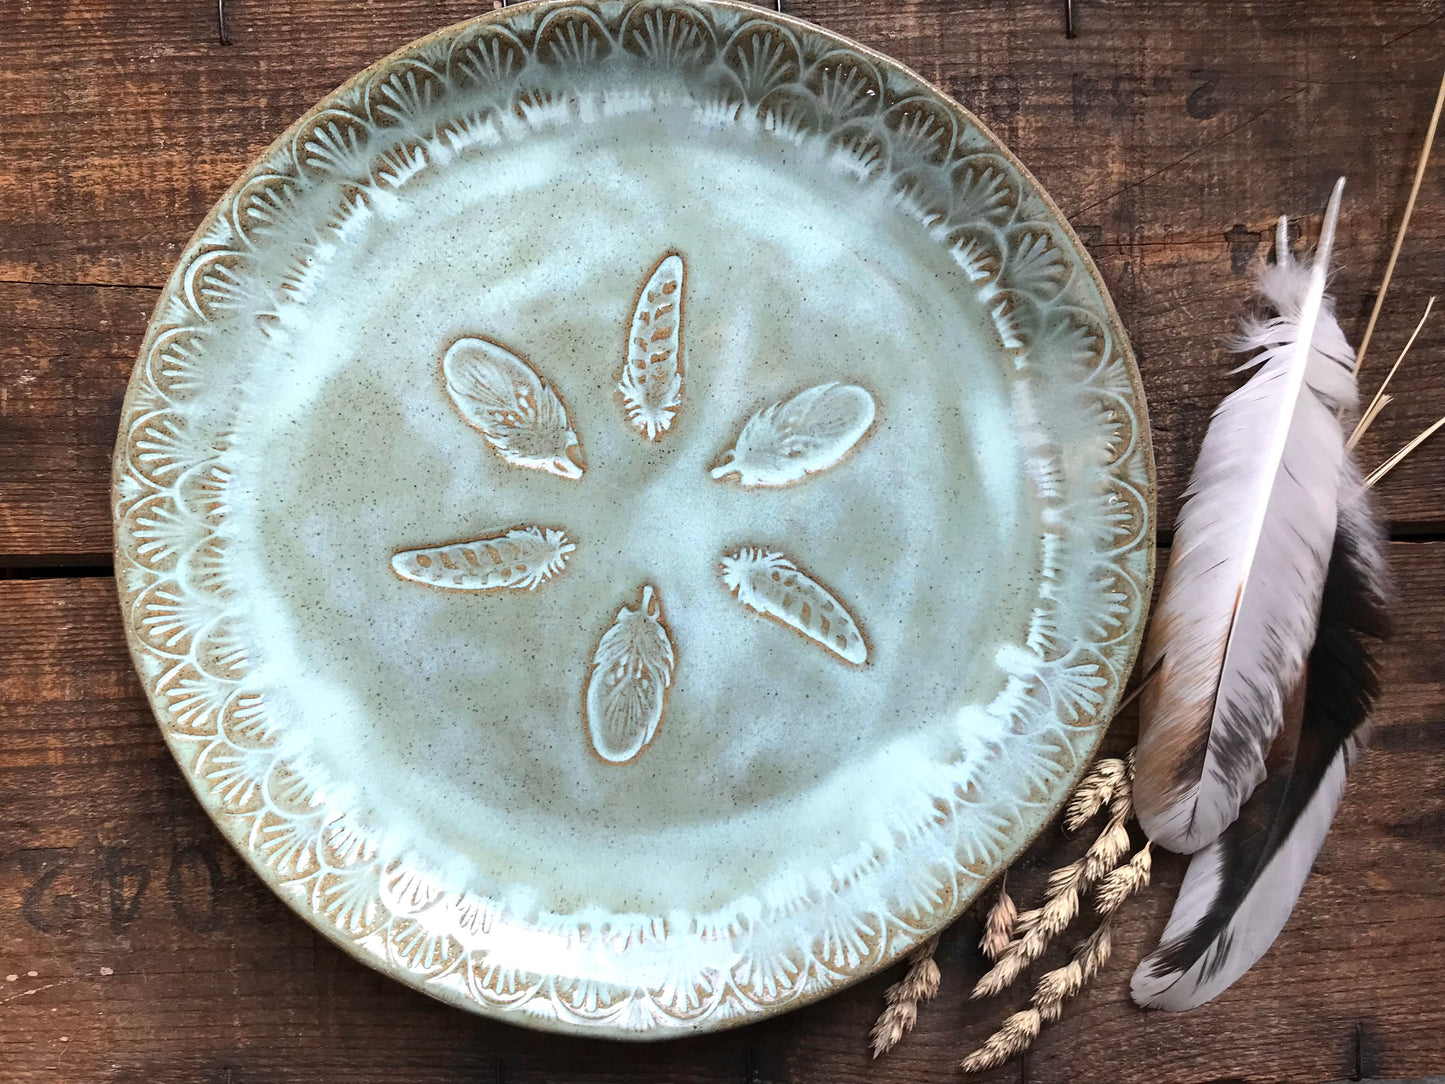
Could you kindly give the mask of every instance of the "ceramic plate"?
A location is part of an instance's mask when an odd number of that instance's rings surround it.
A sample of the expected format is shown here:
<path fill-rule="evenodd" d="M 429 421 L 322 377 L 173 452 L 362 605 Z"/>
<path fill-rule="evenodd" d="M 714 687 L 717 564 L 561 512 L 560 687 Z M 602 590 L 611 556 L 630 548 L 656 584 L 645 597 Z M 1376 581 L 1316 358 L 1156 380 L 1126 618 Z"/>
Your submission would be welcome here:
<path fill-rule="evenodd" d="M 134 658 L 167 739 L 207 811 L 268 883 L 316 928 L 371 965 L 450 1003 L 541 1028 L 645 1039 L 725 1027 L 811 1001 L 876 970 L 953 919 L 1046 822 L 1093 751 L 1133 659 L 1152 573 L 1150 452 L 1141 390 L 1124 335 L 1080 244 L 1027 173 L 976 120 L 897 64 L 815 27 L 740 4 L 647 0 L 517 7 L 432 35 L 365 71 L 301 119 L 224 196 L 185 252 L 157 308 L 126 398 L 113 478 L 119 582 Z"/>

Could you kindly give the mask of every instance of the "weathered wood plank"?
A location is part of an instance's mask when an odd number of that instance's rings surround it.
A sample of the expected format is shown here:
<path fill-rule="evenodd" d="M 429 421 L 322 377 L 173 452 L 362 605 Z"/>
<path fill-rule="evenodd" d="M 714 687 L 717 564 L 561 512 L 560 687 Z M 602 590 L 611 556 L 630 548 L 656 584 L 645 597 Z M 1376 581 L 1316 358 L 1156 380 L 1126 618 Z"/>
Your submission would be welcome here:
<path fill-rule="evenodd" d="M 0 564 L 107 561 L 110 548 L 108 498 L 110 457 L 126 382 L 158 289 L 117 287 L 62 287 L 0 283 L 0 474 Z"/>
<path fill-rule="evenodd" d="M 0 581 L 0 985 L 0 1078 L 155 1082 L 369 1080 L 880 1082 L 937 1079 L 1017 1001 L 970 1007 L 976 923 L 965 920 L 944 939 L 945 989 L 911 1040 L 883 1062 L 869 1063 L 861 1048 L 889 975 L 798 1013 L 719 1037 L 643 1048 L 561 1040 L 468 1018 L 371 973 L 316 936 L 266 891 L 205 820 L 155 732 L 126 659 L 108 580 Z M 1218 345 L 1245 304 L 1249 260 L 1262 256 L 1278 210 L 1305 217 L 1307 237 L 1335 173 L 1351 177 L 1335 288 L 1345 329 L 1358 337 L 1400 212 L 1445 45 L 1439 0 L 1151 0 L 1077 0 L 1079 38 L 1064 39 L 1060 1 L 908 0 L 882 8 L 859 0 L 785 0 L 785 8 L 901 58 L 972 106 L 1036 173 L 1090 246 L 1136 344 L 1152 407 L 1163 519 L 1167 524 L 1210 410 L 1231 385 Z M 0 564 L 103 561 L 109 549 L 106 468 L 123 385 L 158 287 L 200 217 L 246 163 L 307 106 L 359 68 L 408 40 L 478 10 L 453 0 L 283 4 L 227 0 L 230 46 L 220 45 L 214 3 L 29 0 L 0 11 Z M 1128 1004 L 1124 976 L 1160 929 L 1183 864 L 1161 862 L 1160 887 L 1121 921 L 1115 968 L 1042 1038 L 1028 1060 L 983 1078 L 1076 1081 L 1316 1080 L 1445 1072 L 1445 888 L 1443 545 L 1395 545 L 1402 589 L 1375 752 L 1363 765 L 1298 911 L 1275 950 L 1217 1004 L 1184 1016 L 1142 1016 Z M 1445 166 L 1429 174 L 1365 382 L 1372 390 L 1433 290 L 1445 220 Z M 1371 463 L 1445 410 L 1438 331 L 1427 330 L 1395 404 L 1361 452 Z M 1443 456 L 1426 451 L 1383 487 L 1384 506 L 1398 533 L 1440 533 Z M 1026 897 L 1079 845 L 1046 835 L 1017 870 L 1014 889 Z M 1110 744 L 1127 746 L 1127 717 Z"/>
<path fill-rule="evenodd" d="M 1315 211 L 1338 171 L 1351 176 L 1352 201 L 1375 210 L 1355 223 L 1373 279 L 1383 259 L 1430 99 L 1445 31 L 1428 0 L 1357 0 L 1325 7 L 1301 1 L 1080 3 L 1080 37 L 1064 39 L 1057 0 L 1004 5 L 933 0 L 878 7 L 853 0 L 797 0 L 788 10 L 892 53 L 973 106 L 1035 170 L 1068 216 L 1109 243 L 1134 244 L 1182 239 L 1214 241 L 1239 221 L 1253 231 L 1280 210 Z M 477 10 L 454 0 L 401 0 L 358 8 L 335 0 L 293 6 L 230 0 L 230 46 L 219 45 L 213 5 L 148 5 L 34 0 L 8 9 L 0 56 L 6 154 L 0 173 L 0 280 L 159 284 L 198 218 L 249 160 L 304 109 L 359 68 L 407 41 Z M 1422 198 L 1415 239 L 1426 252 L 1445 230 L 1445 174 L 1435 172 Z"/>
<path fill-rule="evenodd" d="M 1278 210 L 1301 214 L 1311 235 L 1325 191 L 1337 170 L 1351 177 L 1336 289 L 1346 330 L 1358 337 L 1401 208 L 1445 37 L 1428 3 L 1277 4 L 1138 3 L 1080 4 L 1080 38 L 1070 42 L 1058 32 L 1059 5 L 909 3 L 884 12 L 852 0 L 807 0 L 788 9 L 893 52 L 976 108 L 1038 174 L 1092 249 L 1138 349 L 1150 399 L 1160 468 L 1161 524 L 1168 526 L 1211 409 L 1233 384 L 1219 345 L 1247 305 L 1249 262 L 1263 257 Z M 252 157 L 296 115 L 347 75 L 398 44 L 470 12 L 456 3 L 397 2 L 376 6 L 229 4 L 230 46 L 220 46 L 210 6 L 152 5 L 139 14 L 98 0 L 84 6 L 37 0 L 5 11 L 0 43 L 0 89 L 8 103 L 0 124 L 0 277 L 0 334 L 0 561 L 104 554 L 109 549 L 104 470 L 125 373 L 144 326 L 150 294 L 16 284 L 88 282 L 158 285 L 208 206 Z M 1372 390 L 1410 329 L 1436 277 L 1434 255 L 1445 232 L 1445 166 L 1429 173 L 1365 384 Z M 1441 332 L 1431 327 L 1397 385 L 1401 395 L 1361 450 L 1373 464 L 1445 411 L 1445 390 L 1433 376 Z M 1384 511 L 1400 531 L 1438 533 L 1445 524 L 1438 497 L 1445 480 L 1445 456 L 1426 450 L 1383 486 Z"/>
<path fill-rule="evenodd" d="M 944 939 L 944 991 L 900 1050 L 875 1064 L 864 1055 L 863 1040 L 893 975 L 882 976 L 800 1012 L 722 1036 L 642 1047 L 559 1039 L 467 1017 L 371 973 L 316 935 L 268 892 L 211 827 L 164 748 L 130 668 L 109 579 L 0 581 L 0 778 L 7 813 L 0 826 L 0 1047 L 8 1080 L 183 1081 L 316 1081 L 566 1080 L 583 1084 L 635 1080 L 857 1084 L 947 1079 L 953 1064 L 1019 1001 L 1012 997 L 970 1006 L 965 993 L 978 972 L 976 918 L 965 919 Z M 1207 1008 L 1185 1015 L 1141 1014 L 1128 1002 L 1126 975 L 1161 929 L 1183 862 L 1161 859 L 1155 888 L 1119 922 L 1114 964 L 1029 1054 L 1028 1080 L 1110 1084 L 1346 1079 L 1356 1072 L 1404 1078 L 1445 1070 L 1445 649 L 1445 543 L 1394 544 L 1399 637 L 1385 654 L 1386 689 L 1374 751 L 1363 763 L 1301 904 L 1275 949 L 1231 991 Z M 1037 897 L 1046 874 L 1086 843 L 1048 832 L 1013 873 L 1010 887 L 1022 901 Z M 1109 740 L 1115 752 L 1128 747 L 1132 721 L 1125 717 Z M 1016 1064 L 980 1079 L 1017 1080 Z"/>

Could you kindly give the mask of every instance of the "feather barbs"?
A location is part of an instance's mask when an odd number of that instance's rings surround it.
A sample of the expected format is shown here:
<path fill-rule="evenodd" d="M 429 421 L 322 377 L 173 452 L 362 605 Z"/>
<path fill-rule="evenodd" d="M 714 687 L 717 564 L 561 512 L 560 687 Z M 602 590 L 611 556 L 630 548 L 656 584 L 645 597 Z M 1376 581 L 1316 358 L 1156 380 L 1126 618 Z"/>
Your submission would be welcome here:
<path fill-rule="evenodd" d="M 617 386 L 627 421 L 648 441 L 657 441 L 668 432 L 683 401 L 684 369 L 682 355 L 682 334 L 685 264 L 679 253 L 669 253 L 652 270 L 639 293 L 630 324 L 627 352 Z"/>
<path fill-rule="evenodd" d="M 1253 376 L 1216 410 L 1196 463 L 1143 660 L 1160 675 L 1142 694 L 1136 801 L 1140 823 L 1156 843 L 1188 854 L 1211 843 L 1228 825 L 1263 777 L 1265 755 L 1280 727 L 1285 699 L 1300 679 L 1314 630 L 1336 519 L 1335 505 L 1345 447 L 1336 409 L 1353 401 L 1349 349 L 1323 293 L 1341 189 L 1335 186 L 1318 254 L 1310 265 L 1293 261 L 1285 247 L 1261 290 L 1277 315 L 1250 325 L 1240 343 L 1256 351 Z"/>
<path fill-rule="evenodd" d="M 1244 806 L 1238 819 L 1213 843 L 1194 855 L 1159 946 L 1141 962 L 1130 984 L 1134 1000 L 1145 1007 L 1183 1011 L 1205 1003 L 1229 987 L 1267 951 L 1285 925 L 1342 799 L 1348 769 L 1361 746 L 1368 715 L 1380 687 L 1372 643 L 1388 635 L 1388 576 L 1381 533 L 1356 469 L 1349 463 L 1341 486 L 1338 526 L 1321 605 L 1319 626 L 1302 680 L 1289 704 L 1284 727 L 1270 750 L 1268 778 Z"/>
<path fill-rule="evenodd" d="M 488 339 L 467 337 L 454 341 L 443 356 L 442 367 L 447 392 L 458 413 L 483 435 L 489 447 L 506 462 L 517 467 L 545 471 L 570 480 L 580 479 L 584 471 L 579 441 L 560 396 L 526 361 L 505 347 Z"/>
<path fill-rule="evenodd" d="M 622 606 L 594 652 L 585 695 L 585 712 L 589 738 L 595 754 L 606 763 L 621 764 L 633 760 L 653 741 L 662 722 L 676 661 L 672 640 L 663 621 L 660 599 L 653 586 L 644 584 L 636 607 Z"/>
<path fill-rule="evenodd" d="M 873 397 L 864 387 L 833 382 L 809 387 L 790 398 L 761 409 L 746 422 L 723 462 L 711 471 L 712 478 L 721 480 L 734 473 L 743 487 L 774 487 L 796 482 L 835 466 L 857 445 L 872 426 L 877 411 Z"/>

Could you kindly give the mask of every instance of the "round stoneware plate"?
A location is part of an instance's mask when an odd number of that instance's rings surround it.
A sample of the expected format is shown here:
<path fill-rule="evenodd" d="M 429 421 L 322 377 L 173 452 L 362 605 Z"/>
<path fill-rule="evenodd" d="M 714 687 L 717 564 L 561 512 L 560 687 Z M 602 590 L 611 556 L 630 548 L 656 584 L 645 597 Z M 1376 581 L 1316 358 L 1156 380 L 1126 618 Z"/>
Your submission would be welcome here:
<path fill-rule="evenodd" d="M 530 4 L 434 34 L 365 71 L 301 119 L 223 196 L 182 257 L 155 312 L 125 403 L 113 474 L 119 582 L 133 655 L 170 746 L 210 815 L 269 885 L 320 931 L 369 964 L 440 999 L 525 1025 L 622 1037 L 657 1038 L 735 1025 L 814 1000 L 876 970 L 952 920 L 1049 819 L 1096 746 L 1136 652 L 1152 570 L 1151 461 L 1142 393 L 1126 340 L 1089 260 L 1036 183 L 975 119 L 896 63 L 810 25 L 741 4 L 680 0 Z"/>

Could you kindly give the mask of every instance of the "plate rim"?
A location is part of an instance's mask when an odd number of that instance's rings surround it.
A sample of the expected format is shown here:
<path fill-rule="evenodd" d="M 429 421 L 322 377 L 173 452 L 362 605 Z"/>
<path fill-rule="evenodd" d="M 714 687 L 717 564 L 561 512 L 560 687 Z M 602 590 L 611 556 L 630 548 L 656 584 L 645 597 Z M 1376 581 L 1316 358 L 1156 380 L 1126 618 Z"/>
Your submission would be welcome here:
<path fill-rule="evenodd" d="M 316 931 L 363 964 L 429 996 L 482 1016 L 544 1031 L 636 1041 L 667 1039 L 743 1026 L 818 1001 L 875 974 L 905 956 L 916 944 L 952 925 L 1052 823 L 1108 732 L 1128 677 L 1138 661 L 1157 564 L 1157 474 L 1147 400 L 1134 351 L 1116 307 L 1087 248 L 1048 192 L 994 131 L 939 86 L 904 64 L 843 34 L 789 14 L 735 0 L 528 0 L 443 27 L 406 43 L 357 72 L 308 108 L 244 167 L 234 182 L 216 199 L 182 249 L 151 312 L 123 400 L 111 471 L 111 506 L 117 590 L 129 653 L 145 692 L 147 704 L 187 784 L 214 825 L 270 891 Z M 617 1024 L 535 1016 L 503 1009 L 402 966 L 328 920 L 305 896 L 287 891 L 279 874 L 227 819 L 229 815 L 202 787 L 198 771 L 182 754 L 183 737 L 167 724 L 158 689 L 146 672 L 147 649 L 137 629 L 120 575 L 126 564 L 121 488 L 131 441 L 129 434 L 139 382 L 168 305 L 218 222 L 246 188 L 310 121 L 339 102 L 345 95 L 412 58 L 429 46 L 477 27 L 520 22 L 555 10 L 579 9 L 603 19 L 605 8 L 626 11 L 649 6 L 725 10 L 745 22 L 776 23 L 791 33 L 822 37 L 833 47 L 859 54 L 885 74 L 915 85 L 979 135 L 1023 183 L 1025 194 L 1042 202 L 1050 225 L 1059 229 L 1073 257 L 1089 276 L 1132 393 L 1133 427 L 1129 434 L 1139 454 L 1144 477 L 1138 537 L 1128 550 L 1144 557 L 1139 607 L 1122 647 L 1118 680 L 1091 715 L 1091 735 L 1073 768 L 1065 771 L 1048 813 L 1033 830 L 1004 845 L 995 870 L 970 896 L 955 895 L 950 907 L 932 912 L 928 931 L 884 947 L 867 966 L 821 987 L 773 1000 L 731 1017 L 712 1012 L 669 1026 L 635 1030 Z"/>

